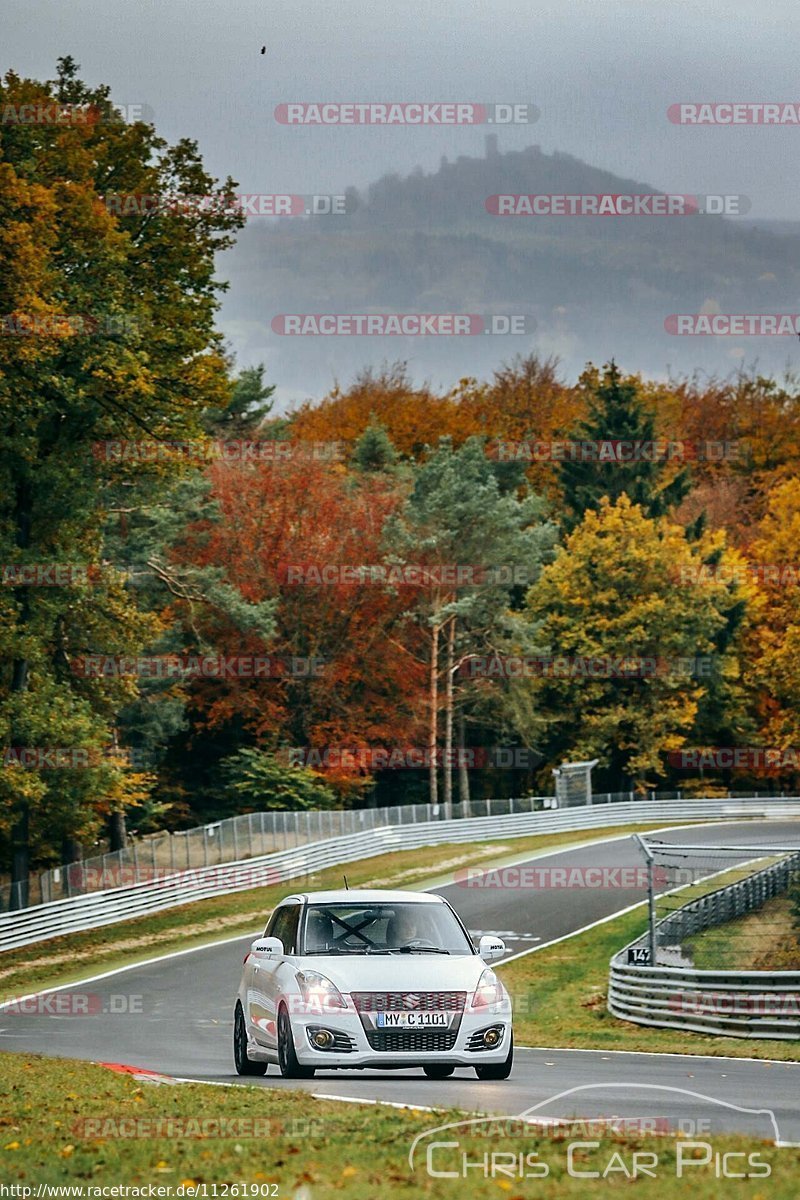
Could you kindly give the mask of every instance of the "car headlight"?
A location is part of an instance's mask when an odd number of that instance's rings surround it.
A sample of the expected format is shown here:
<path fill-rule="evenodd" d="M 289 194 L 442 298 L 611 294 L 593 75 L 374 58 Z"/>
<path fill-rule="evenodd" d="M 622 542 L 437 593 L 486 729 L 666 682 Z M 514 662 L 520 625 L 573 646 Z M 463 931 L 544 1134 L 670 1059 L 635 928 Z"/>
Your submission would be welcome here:
<path fill-rule="evenodd" d="M 319 1012 L 326 1011 L 332 1008 L 343 1009 L 347 1007 L 346 1002 L 336 985 L 324 975 L 314 970 L 305 970 L 296 973 L 296 978 L 306 1005 L 311 1012 Z"/>
<path fill-rule="evenodd" d="M 487 969 L 482 972 L 470 1004 L 472 1009 L 487 1007 L 491 1005 L 502 1003 L 504 997 L 502 985 L 492 969 Z"/>

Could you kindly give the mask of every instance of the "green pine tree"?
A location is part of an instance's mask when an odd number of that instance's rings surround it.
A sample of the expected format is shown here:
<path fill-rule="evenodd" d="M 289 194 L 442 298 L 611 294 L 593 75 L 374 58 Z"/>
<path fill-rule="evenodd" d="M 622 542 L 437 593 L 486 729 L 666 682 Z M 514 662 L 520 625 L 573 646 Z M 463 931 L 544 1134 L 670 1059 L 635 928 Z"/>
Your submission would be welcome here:
<path fill-rule="evenodd" d="M 270 414 L 273 406 L 274 385 L 264 386 L 264 363 L 254 367 L 244 368 L 234 381 L 230 403 L 225 407 L 208 409 L 203 415 L 203 426 L 212 437 L 231 439 L 251 438 L 259 432 L 259 428 Z"/>
<path fill-rule="evenodd" d="M 569 533 L 582 521 L 585 511 L 597 509 L 605 496 L 614 504 L 624 492 L 634 504 L 640 505 L 645 516 L 655 519 L 665 515 L 684 498 L 691 486 L 687 469 L 675 471 L 667 460 L 650 455 L 634 456 L 631 461 L 618 461 L 613 457 L 602 458 L 603 454 L 615 455 L 610 443 L 622 442 L 644 447 L 657 440 L 655 415 L 642 399 L 638 382 L 633 378 L 624 378 L 613 360 L 600 374 L 592 368 L 582 377 L 581 384 L 589 393 L 588 415 L 572 434 L 571 441 L 590 443 L 592 449 L 565 460 L 561 465 L 560 478 L 564 499 L 562 524 Z M 605 448 L 595 457 L 595 448 L 603 444 Z"/>
<path fill-rule="evenodd" d="M 355 445 L 351 461 L 352 467 L 363 472 L 381 472 L 389 470 L 396 465 L 398 458 L 397 452 L 386 431 L 385 427 L 373 411 L 367 426 Z"/>

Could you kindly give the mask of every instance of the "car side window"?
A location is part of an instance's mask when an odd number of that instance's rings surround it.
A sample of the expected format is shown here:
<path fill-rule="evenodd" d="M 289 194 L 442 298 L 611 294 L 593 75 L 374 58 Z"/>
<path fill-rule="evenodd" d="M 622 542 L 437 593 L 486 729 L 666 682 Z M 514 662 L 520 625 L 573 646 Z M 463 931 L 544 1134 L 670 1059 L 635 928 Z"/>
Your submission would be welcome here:
<path fill-rule="evenodd" d="M 300 908 L 300 904 L 293 904 L 280 907 L 274 913 L 267 927 L 265 936 L 279 937 L 283 944 L 285 953 L 292 954 L 296 952 L 296 945 Z"/>

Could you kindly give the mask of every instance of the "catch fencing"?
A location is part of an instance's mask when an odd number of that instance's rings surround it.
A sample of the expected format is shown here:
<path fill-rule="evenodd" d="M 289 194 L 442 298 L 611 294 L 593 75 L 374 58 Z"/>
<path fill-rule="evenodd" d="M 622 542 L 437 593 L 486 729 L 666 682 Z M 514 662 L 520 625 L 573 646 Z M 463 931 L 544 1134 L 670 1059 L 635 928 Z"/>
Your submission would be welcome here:
<path fill-rule="evenodd" d="M 86 930 L 215 896 L 301 879 L 313 887 L 315 874 L 326 868 L 395 851 L 448 843 L 479 842 L 630 824 L 673 824 L 685 821 L 800 816 L 800 798 L 761 798 L 677 800 L 649 799 L 596 802 L 592 804 L 560 810 L 511 811 L 532 801 L 491 801 L 486 804 L 505 806 L 505 811 L 478 817 L 448 817 L 441 805 L 438 817 L 428 806 L 408 806 L 422 809 L 430 818 L 384 825 L 321 839 L 274 853 L 160 874 L 153 878 L 0 914 L 0 951 L 70 933 Z M 378 810 L 363 810 L 366 819 Z"/>
<path fill-rule="evenodd" d="M 162 878 L 179 871 L 195 870 L 286 851 L 326 839 L 355 835 L 369 829 L 481 817 L 501 817 L 565 807 L 587 807 L 585 797 L 578 806 L 574 797 L 560 802 L 553 796 L 475 800 L 464 803 L 418 804 L 351 810 L 272 811 L 243 814 L 186 830 L 130 838 L 126 848 L 95 855 L 29 876 L 28 883 L 0 884 L 0 913 L 58 900 Z M 638 798 L 634 792 L 589 794 L 588 802 L 591 806 L 633 802 Z M 685 800 L 680 791 L 648 793 L 647 800 Z M 758 792 L 739 796 L 733 793 L 727 799 L 759 800 Z M 774 801 L 784 797 L 765 797 Z"/>
<path fill-rule="evenodd" d="M 611 958 L 607 1006 L 613 1015 L 640 1024 L 727 1036 L 800 1039 L 800 932 L 791 905 L 796 891 L 800 900 L 800 846 L 761 845 L 710 847 L 670 845 L 639 837 L 648 859 L 649 891 L 648 931 Z M 758 920 L 742 921 L 755 913 Z"/>

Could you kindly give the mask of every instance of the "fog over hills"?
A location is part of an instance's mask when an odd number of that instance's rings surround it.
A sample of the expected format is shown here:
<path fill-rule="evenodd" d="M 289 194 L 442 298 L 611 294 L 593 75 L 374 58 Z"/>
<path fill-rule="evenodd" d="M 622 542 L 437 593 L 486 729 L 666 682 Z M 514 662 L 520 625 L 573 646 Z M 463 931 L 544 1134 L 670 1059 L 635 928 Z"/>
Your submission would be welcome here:
<path fill-rule="evenodd" d="M 498 217 L 487 210 L 487 198 L 499 194 L 658 194 L 652 187 L 562 153 L 544 154 L 538 146 L 503 153 L 490 133 L 483 157 L 442 158 L 437 171 L 383 176 L 362 193 L 348 189 L 345 215 L 286 218 L 251 217 L 236 247 L 220 261 L 220 272 L 230 283 L 220 323 L 242 366 L 264 359 L 283 402 L 325 392 L 336 379 L 345 384 L 362 366 L 405 358 L 413 378 L 446 388 L 465 376 L 487 377 L 501 362 L 528 351 L 560 355 L 567 378 L 574 378 L 588 359 L 599 363 L 613 356 L 626 368 L 661 377 L 700 371 L 725 375 L 755 363 L 762 371 L 781 372 L 798 361 L 800 342 L 794 337 L 678 337 L 665 332 L 664 319 L 675 313 L 771 313 L 800 311 L 800 229 L 791 222 L 759 221 L 757 212 L 730 218 L 711 216 L 550 216 Z M 271 331 L 271 320 L 279 313 L 369 313 L 373 312 L 525 314 L 535 319 L 535 332 L 522 335 L 454 337 L 348 336 L 287 337 Z"/>

